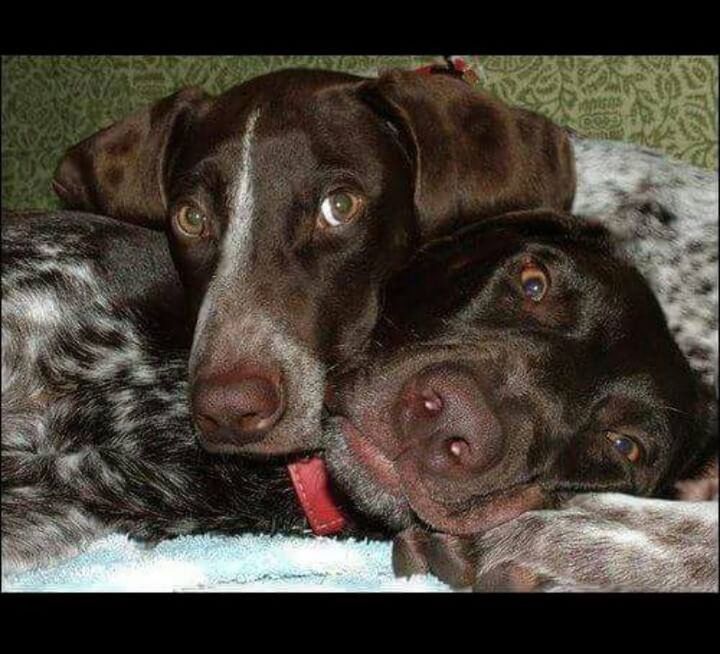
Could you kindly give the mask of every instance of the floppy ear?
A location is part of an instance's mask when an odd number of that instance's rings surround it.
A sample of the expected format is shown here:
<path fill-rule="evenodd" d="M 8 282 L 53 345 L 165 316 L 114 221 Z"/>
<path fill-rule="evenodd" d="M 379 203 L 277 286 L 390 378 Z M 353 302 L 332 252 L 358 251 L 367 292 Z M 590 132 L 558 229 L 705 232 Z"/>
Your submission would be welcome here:
<path fill-rule="evenodd" d="M 200 112 L 208 106 L 210 96 L 199 88 L 189 87 L 161 100 L 150 107 L 112 125 L 87 138 L 67 151 L 57 168 L 53 181 L 53 189 L 68 208 L 95 212 L 133 223 L 159 228 L 163 225 L 167 206 L 165 190 L 166 177 L 177 152 L 180 139 Z"/>
<path fill-rule="evenodd" d="M 566 132 L 546 118 L 529 111 L 511 107 L 487 94 L 477 91 L 464 82 L 447 75 L 421 75 L 415 72 L 391 71 L 360 85 L 361 97 L 397 129 L 414 162 L 416 179 L 415 198 L 420 230 L 424 238 L 445 234 L 467 221 L 511 211 L 544 207 L 561 210 L 570 210 L 575 189 L 575 168 L 573 151 Z"/>

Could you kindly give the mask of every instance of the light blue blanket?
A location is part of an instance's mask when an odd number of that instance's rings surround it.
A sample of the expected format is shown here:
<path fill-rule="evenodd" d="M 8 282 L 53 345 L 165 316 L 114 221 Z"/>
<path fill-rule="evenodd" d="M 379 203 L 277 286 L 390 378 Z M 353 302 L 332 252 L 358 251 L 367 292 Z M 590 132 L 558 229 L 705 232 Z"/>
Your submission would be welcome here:
<path fill-rule="evenodd" d="M 95 542 L 84 553 L 51 567 L 4 577 L 3 591 L 123 592 L 182 591 L 245 591 L 268 592 L 287 591 L 364 592 L 393 591 L 397 592 L 448 591 L 448 587 L 430 576 L 402 580 L 394 579 L 391 568 L 391 543 L 320 538 L 250 535 L 232 537 L 214 536 L 187 536 L 164 542 L 152 549 L 142 547 L 120 535 L 112 535 Z"/>

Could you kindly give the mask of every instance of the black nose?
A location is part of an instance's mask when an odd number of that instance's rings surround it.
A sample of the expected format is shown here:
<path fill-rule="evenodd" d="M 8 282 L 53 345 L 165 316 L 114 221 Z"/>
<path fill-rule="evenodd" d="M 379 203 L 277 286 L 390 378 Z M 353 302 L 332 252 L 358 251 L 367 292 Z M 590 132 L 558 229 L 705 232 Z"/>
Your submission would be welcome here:
<path fill-rule="evenodd" d="M 420 459 L 418 463 L 431 475 L 450 476 L 461 476 L 483 472 L 499 461 L 503 446 L 503 435 L 501 426 L 495 414 L 488 405 L 478 384 L 468 372 L 457 368 L 433 366 L 412 377 L 405 385 L 399 396 L 396 409 L 403 437 L 414 445 L 413 450 Z"/>
<path fill-rule="evenodd" d="M 263 373 L 254 372 L 250 375 L 241 374 L 229 379 L 227 375 L 197 379 L 193 391 L 193 412 L 196 424 L 201 433 L 201 442 L 209 449 L 225 446 L 238 447 L 262 440 L 280 420 L 285 410 L 284 392 L 279 375 L 271 372 Z"/>

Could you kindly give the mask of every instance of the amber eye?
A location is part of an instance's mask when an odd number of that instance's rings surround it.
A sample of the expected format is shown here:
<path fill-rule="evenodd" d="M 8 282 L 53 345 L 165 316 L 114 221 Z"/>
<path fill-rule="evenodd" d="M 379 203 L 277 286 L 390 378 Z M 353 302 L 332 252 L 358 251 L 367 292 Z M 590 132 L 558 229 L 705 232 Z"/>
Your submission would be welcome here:
<path fill-rule="evenodd" d="M 523 293 L 525 296 L 535 302 L 539 302 L 545 297 L 549 284 L 548 278 L 546 272 L 536 263 L 529 261 L 522 268 L 520 274 L 520 280 Z"/>
<path fill-rule="evenodd" d="M 206 222 L 206 217 L 201 211 L 194 207 L 185 205 L 181 207 L 179 211 L 175 214 L 175 221 L 178 228 L 184 235 L 195 238 L 201 236 L 205 230 Z"/>
<path fill-rule="evenodd" d="M 614 449 L 627 458 L 630 462 L 635 463 L 640 459 L 642 453 L 640 448 L 635 440 L 623 434 L 619 434 L 614 432 L 606 432 L 605 436 L 612 445 Z"/>
<path fill-rule="evenodd" d="M 318 217 L 318 222 L 320 227 L 335 227 L 349 223 L 358 217 L 361 212 L 364 205 L 364 201 L 362 197 L 356 194 L 346 190 L 340 190 L 325 196 L 320 205 L 320 213 Z"/>

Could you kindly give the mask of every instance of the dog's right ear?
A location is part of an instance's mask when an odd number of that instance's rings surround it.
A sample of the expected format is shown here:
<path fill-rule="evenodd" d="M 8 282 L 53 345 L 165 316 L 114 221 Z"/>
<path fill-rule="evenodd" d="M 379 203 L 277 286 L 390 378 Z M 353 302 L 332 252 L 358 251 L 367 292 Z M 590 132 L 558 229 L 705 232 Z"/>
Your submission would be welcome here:
<path fill-rule="evenodd" d="M 167 209 L 166 188 L 167 175 L 178 152 L 181 138 L 197 118 L 209 106 L 211 96 L 197 87 L 189 87 L 161 100 L 147 108 L 96 133 L 71 148 L 66 152 L 57 169 L 52 184 L 54 190 L 67 208 L 94 212 L 129 222 L 160 229 L 163 225 Z"/>

